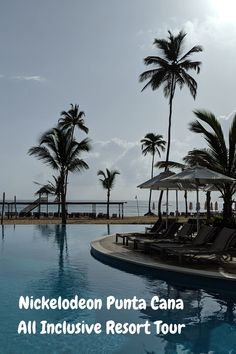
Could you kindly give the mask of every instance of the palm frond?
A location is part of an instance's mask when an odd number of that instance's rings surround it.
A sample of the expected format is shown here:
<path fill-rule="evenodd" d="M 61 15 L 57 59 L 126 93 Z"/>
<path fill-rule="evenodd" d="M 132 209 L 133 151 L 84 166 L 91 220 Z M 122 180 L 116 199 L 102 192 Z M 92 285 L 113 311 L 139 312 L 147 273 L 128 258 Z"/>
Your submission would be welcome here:
<path fill-rule="evenodd" d="M 169 162 L 164 161 L 160 161 L 155 164 L 155 167 L 160 168 L 173 168 L 182 169 L 186 166 L 183 164 L 178 162 L 172 161 L 167 161 Z"/>
<path fill-rule="evenodd" d="M 29 155 L 33 155 L 36 156 L 39 160 L 43 160 L 46 164 L 50 166 L 54 169 L 59 169 L 58 163 L 57 162 L 50 153 L 50 151 L 44 146 L 33 146 L 35 147 L 31 147 L 28 151 Z"/>
<path fill-rule="evenodd" d="M 199 45 L 193 47 L 186 53 L 180 58 L 178 62 L 185 60 L 186 58 L 190 56 L 194 53 L 202 52 L 203 51 L 203 47 Z"/>

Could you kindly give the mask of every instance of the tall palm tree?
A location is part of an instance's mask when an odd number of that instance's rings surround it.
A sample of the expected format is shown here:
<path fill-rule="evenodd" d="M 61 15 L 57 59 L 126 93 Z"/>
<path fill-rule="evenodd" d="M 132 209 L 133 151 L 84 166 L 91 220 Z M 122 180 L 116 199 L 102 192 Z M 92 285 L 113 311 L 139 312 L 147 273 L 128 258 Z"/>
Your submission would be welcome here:
<path fill-rule="evenodd" d="M 87 126 L 85 126 L 85 119 L 84 121 L 85 114 L 82 110 L 81 112 L 78 104 L 72 105 L 74 104 L 71 104 L 71 108 L 67 111 L 62 111 L 61 113 L 61 117 L 58 122 L 59 127 L 63 130 L 67 132 L 68 136 L 72 140 L 74 137 L 75 128 L 77 127 L 80 130 L 88 134 L 89 130 Z M 66 177 L 66 186 L 67 184 L 68 177 L 68 173 L 67 172 L 65 179 Z"/>
<path fill-rule="evenodd" d="M 85 114 L 84 112 L 79 110 L 79 105 L 75 104 L 76 105 L 71 104 L 71 108 L 67 111 L 62 111 L 61 113 L 61 117 L 59 120 L 59 126 L 64 130 L 71 130 L 72 139 L 74 135 L 74 131 L 76 127 L 87 134 L 89 130 L 87 126 L 85 126 L 85 122 L 84 120 Z"/>
<path fill-rule="evenodd" d="M 143 155 L 146 156 L 147 154 L 151 154 L 152 156 L 151 169 L 151 178 L 153 178 L 154 160 L 156 152 L 160 158 L 161 156 L 161 152 L 165 151 L 165 149 L 166 141 L 164 140 L 162 135 L 151 133 L 149 133 L 145 135 L 145 136 L 141 141 L 142 144 L 141 147 Z M 152 189 L 150 189 L 149 200 L 148 209 L 148 213 L 145 215 L 150 215 L 152 214 L 151 209 L 151 203 Z"/>
<path fill-rule="evenodd" d="M 117 170 L 110 170 L 106 168 L 106 172 L 99 170 L 97 173 L 98 176 L 102 176 L 104 178 L 100 178 L 99 180 L 101 183 L 103 187 L 103 188 L 107 190 L 107 219 L 109 219 L 109 212 L 110 194 L 111 190 L 114 186 L 115 180 L 116 175 L 118 175 L 121 173 Z"/>
<path fill-rule="evenodd" d="M 162 84 L 163 86 L 164 96 L 169 99 L 168 135 L 166 154 L 166 162 L 168 162 L 169 158 L 171 138 L 172 108 L 173 100 L 176 88 L 178 85 L 181 90 L 186 84 L 195 100 L 197 89 L 197 83 L 193 77 L 187 73 L 190 70 L 195 70 L 198 74 L 200 70 L 201 61 L 193 61 L 190 59 L 192 54 L 203 51 L 202 47 L 198 45 L 193 47 L 183 55 L 184 44 L 186 33 L 180 31 L 176 36 L 171 33 L 171 31 L 168 31 L 169 35 L 167 39 L 155 39 L 153 44 L 161 52 L 162 56 L 149 56 L 144 59 L 144 64 L 154 66 L 150 69 L 142 73 L 139 78 L 141 83 L 148 80 L 142 91 L 149 87 L 150 87 L 154 90 L 158 89 Z M 161 205 L 162 193 L 161 193 L 159 201 L 159 206 Z M 160 219 L 161 215 L 159 215 Z"/>
<path fill-rule="evenodd" d="M 189 151 L 188 155 L 184 159 L 184 161 L 191 165 L 195 161 L 197 155 L 197 160 L 200 165 L 233 178 L 236 178 L 236 114 L 234 115 L 228 135 L 228 141 L 226 141 L 220 122 L 213 113 L 203 110 L 197 110 L 193 112 L 198 119 L 190 123 L 190 130 L 198 134 L 201 134 L 207 143 L 208 147 L 201 149 L 196 149 Z M 223 218 L 226 221 L 232 217 L 232 197 L 236 190 L 236 183 L 231 184 L 223 184 L 218 188 L 222 195 L 224 202 Z"/>
<path fill-rule="evenodd" d="M 79 172 L 85 169 L 88 169 L 89 167 L 85 161 L 80 158 L 81 153 L 90 150 L 90 144 L 89 139 L 85 139 L 78 143 L 75 139 L 68 139 L 67 132 L 57 127 L 46 132 L 40 137 L 38 146 L 31 147 L 28 151 L 29 155 L 33 155 L 54 169 L 58 171 L 60 177 L 60 181 L 62 209 L 62 223 L 66 225 L 66 206 L 67 184 L 66 176 L 68 175 L 68 172 Z"/>

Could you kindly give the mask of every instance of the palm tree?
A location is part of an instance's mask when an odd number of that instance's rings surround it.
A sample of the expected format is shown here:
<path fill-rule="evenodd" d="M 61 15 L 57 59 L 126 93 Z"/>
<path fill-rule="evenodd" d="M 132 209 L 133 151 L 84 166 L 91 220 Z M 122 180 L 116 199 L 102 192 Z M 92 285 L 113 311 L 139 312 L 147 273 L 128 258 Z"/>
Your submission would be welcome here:
<path fill-rule="evenodd" d="M 80 105 L 76 104 L 75 105 L 71 104 L 71 108 L 67 111 L 62 111 L 61 113 L 61 117 L 58 122 L 58 124 L 61 129 L 66 131 L 68 135 L 72 140 L 74 137 L 74 132 L 76 127 L 80 130 L 88 134 L 89 130 L 87 126 L 85 126 L 85 122 L 84 120 L 85 114 L 84 112 L 79 110 L 79 106 Z M 67 185 L 68 176 L 68 172 L 66 175 L 66 183 Z"/>
<path fill-rule="evenodd" d="M 59 125 L 63 130 L 67 130 L 71 131 L 71 135 L 73 139 L 74 133 L 75 127 L 76 127 L 80 130 L 84 131 L 87 134 L 89 130 L 85 125 L 85 121 L 84 120 L 85 114 L 84 112 L 79 110 L 79 105 L 75 104 L 76 105 L 71 104 L 71 108 L 67 111 L 62 111 L 61 113 L 61 117 L 59 120 Z"/>
<path fill-rule="evenodd" d="M 54 181 L 48 181 L 48 183 L 46 184 L 42 184 L 37 182 L 33 182 L 36 184 L 41 186 L 41 188 L 34 194 L 42 194 L 42 190 L 44 193 L 44 191 L 48 193 L 47 194 L 55 195 L 56 196 L 56 200 L 54 200 L 58 202 L 58 215 L 60 212 L 61 194 L 62 186 L 62 182 L 60 176 L 60 175 L 56 177 L 56 176 L 52 175 Z"/>
<path fill-rule="evenodd" d="M 189 151 L 188 155 L 183 160 L 190 165 L 195 161 L 197 155 L 197 160 L 200 165 L 233 178 L 236 178 L 236 114 L 234 115 L 228 135 L 228 139 L 227 143 L 220 123 L 213 113 L 203 110 L 197 110 L 193 112 L 198 119 L 190 123 L 190 130 L 198 134 L 201 134 L 207 143 L 208 147 L 201 149 L 196 149 Z M 236 190 L 236 183 L 232 184 L 223 184 L 218 188 L 222 195 L 224 202 L 223 218 L 226 221 L 232 217 L 232 197 Z"/>
<path fill-rule="evenodd" d="M 153 178 L 154 160 L 156 152 L 160 158 L 161 154 L 160 150 L 163 152 L 165 149 L 166 141 L 164 140 L 162 135 L 151 133 L 149 133 L 145 135 L 145 136 L 141 141 L 142 145 L 141 146 L 143 155 L 146 156 L 147 154 L 151 154 L 152 155 L 151 172 L 151 178 Z M 148 213 L 145 215 L 152 215 L 151 208 L 151 201 L 152 189 L 150 189 L 149 200 Z"/>
<path fill-rule="evenodd" d="M 48 181 L 48 186 L 50 186 L 53 195 L 54 194 L 56 196 L 56 200 L 58 203 L 58 216 L 60 212 L 61 195 L 61 191 L 63 187 L 63 183 L 61 179 L 61 177 L 59 174 L 57 177 L 53 175 L 52 178 L 53 176 L 54 181 Z"/>
<path fill-rule="evenodd" d="M 46 132 L 40 137 L 38 146 L 31 147 L 28 151 L 29 155 L 33 155 L 54 169 L 58 171 L 60 178 L 60 191 L 62 206 L 62 223 L 66 225 L 66 205 L 67 185 L 67 181 L 66 177 L 68 174 L 68 172 L 79 172 L 85 169 L 89 168 L 86 162 L 80 158 L 81 153 L 90 150 L 90 143 L 89 139 L 85 139 L 78 143 L 75 139 L 68 139 L 68 133 L 58 127 L 50 130 Z"/>
<path fill-rule="evenodd" d="M 107 219 L 109 219 L 109 212 L 110 194 L 111 190 L 114 186 L 115 180 L 116 175 L 118 175 L 121 173 L 117 170 L 110 170 L 106 168 L 106 172 L 99 170 L 97 173 L 98 176 L 102 176 L 104 178 L 100 178 L 99 180 L 101 183 L 103 187 L 103 188 L 107 190 Z"/>
<path fill-rule="evenodd" d="M 168 30 L 169 35 L 167 39 L 155 39 L 154 42 L 155 47 L 161 51 L 162 56 L 149 56 L 144 59 L 144 65 L 155 65 L 151 69 L 144 72 L 140 75 L 140 82 L 148 81 L 142 90 L 142 91 L 149 87 L 150 87 L 154 90 L 158 89 L 162 84 L 163 86 L 164 96 L 169 99 L 168 134 L 166 156 L 166 162 L 168 162 L 169 158 L 171 138 L 172 108 L 173 100 L 175 93 L 176 85 L 181 89 L 186 84 L 195 100 L 197 89 L 197 83 L 193 77 L 188 74 L 188 70 L 195 70 L 198 74 L 200 70 L 201 61 L 191 61 L 190 58 L 192 54 L 203 51 L 202 47 L 198 45 L 193 47 L 183 55 L 184 42 L 186 35 L 182 30 L 175 36 Z M 160 194 L 159 205 L 161 205 L 161 203 L 163 192 Z M 159 218 L 161 218 L 161 214 L 159 214 Z"/>

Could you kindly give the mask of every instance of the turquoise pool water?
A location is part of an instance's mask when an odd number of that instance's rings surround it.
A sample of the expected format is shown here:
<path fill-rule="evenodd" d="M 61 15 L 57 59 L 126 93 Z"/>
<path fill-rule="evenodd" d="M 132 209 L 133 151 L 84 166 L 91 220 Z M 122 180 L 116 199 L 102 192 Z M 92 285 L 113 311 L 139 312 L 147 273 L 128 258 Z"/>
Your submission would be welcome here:
<path fill-rule="evenodd" d="M 190 289 L 171 284 L 156 278 L 150 274 L 131 274 L 101 263 L 91 256 L 89 242 L 108 233 L 107 225 L 68 225 L 65 229 L 55 225 L 14 226 L 8 225 L 2 231 L 0 243 L 0 354 L 81 354 L 94 353 L 98 354 L 123 353 L 145 354 L 206 353 L 217 354 L 236 353 L 236 289 L 231 293 L 220 293 L 210 292 L 203 289 Z M 104 308 L 100 310 L 19 310 L 18 301 L 21 295 L 26 296 L 54 298 L 61 296 L 68 299 L 72 298 L 77 294 L 83 298 L 100 298 L 105 302 L 107 296 L 113 295 L 117 298 L 131 298 L 135 295 L 139 298 L 143 298 L 148 304 L 155 294 L 162 298 L 182 298 L 184 302 L 184 310 L 153 310 L 149 305 L 143 310 L 108 310 Z M 104 330 L 101 334 L 42 335 L 38 333 L 33 335 L 17 333 L 18 324 L 22 320 L 27 321 L 34 320 L 38 323 L 43 320 L 53 323 L 60 323 L 64 321 L 71 324 L 84 321 L 89 324 L 98 323 L 104 325 L 107 320 L 112 320 L 116 322 L 143 323 L 147 320 L 153 325 L 153 321 L 160 320 L 166 323 L 185 323 L 186 327 L 181 334 L 156 335 L 154 331 L 149 335 L 142 333 L 138 335 L 107 335 Z M 111 225 L 110 233 L 121 231 L 142 230 L 144 226 L 132 225 Z M 178 279 L 173 280 L 178 284 Z"/>

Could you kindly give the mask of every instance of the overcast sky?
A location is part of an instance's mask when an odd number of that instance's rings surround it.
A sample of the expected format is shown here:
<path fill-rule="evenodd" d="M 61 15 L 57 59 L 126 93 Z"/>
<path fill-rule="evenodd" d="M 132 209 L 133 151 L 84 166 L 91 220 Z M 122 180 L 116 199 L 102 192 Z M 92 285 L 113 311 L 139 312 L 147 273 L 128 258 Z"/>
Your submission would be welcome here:
<path fill-rule="evenodd" d="M 136 194 L 141 199 L 146 199 L 148 192 L 139 190 L 135 187 L 150 177 L 151 158 L 141 156 L 140 140 L 150 131 L 167 136 L 168 101 L 163 96 L 162 88 L 154 92 L 148 89 L 141 93 L 142 85 L 138 80 L 138 75 L 146 69 L 143 63 L 143 57 L 159 54 L 152 45 L 154 38 L 166 38 L 168 29 L 175 31 L 182 29 L 187 32 L 186 50 L 196 44 L 201 44 L 205 50 L 194 58 L 202 61 L 202 72 L 196 77 L 198 82 L 198 93 L 195 102 L 186 88 L 176 94 L 174 101 L 171 153 L 170 159 L 180 161 L 190 148 L 204 146 L 203 140 L 188 131 L 188 123 L 194 119 L 193 110 L 199 108 L 210 110 L 220 117 L 226 131 L 236 107 L 235 95 L 236 89 L 235 71 L 236 55 L 236 2 L 231 0 L 74 0 L 9 0 L 1 2 L 0 21 L 0 43 L 1 49 L 0 84 L 1 92 L 0 99 L 1 115 L 0 148 L 1 159 L 0 192 L 6 192 L 6 196 L 9 200 L 15 195 L 20 199 L 32 198 L 36 187 L 32 181 L 46 183 L 51 177 L 52 171 L 35 158 L 27 155 L 27 151 L 32 145 L 36 145 L 39 135 L 56 124 L 62 110 L 68 110 L 70 103 L 77 103 L 85 113 L 93 148 L 92 153 L 82 155 L 90 167 L 89 171 L 69 177 L 69 199 L 105 199 L 105 193 L 99 184 L 96 174 L 98 169 L 115 168 L 122 172 L 111 195 L 113 199 L 133 199 Z M 77 136 L 81 139 L 85 137 L 81 131 Z"/>

